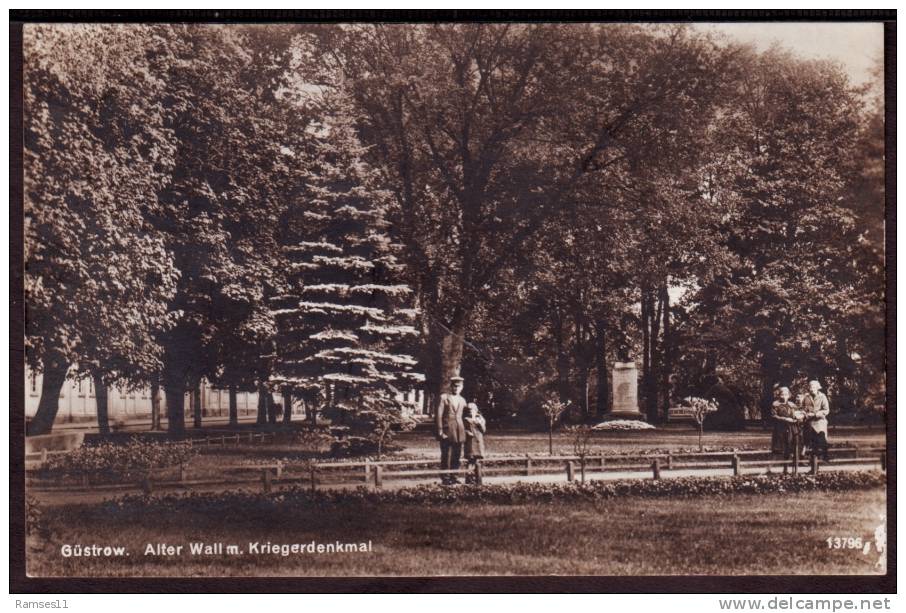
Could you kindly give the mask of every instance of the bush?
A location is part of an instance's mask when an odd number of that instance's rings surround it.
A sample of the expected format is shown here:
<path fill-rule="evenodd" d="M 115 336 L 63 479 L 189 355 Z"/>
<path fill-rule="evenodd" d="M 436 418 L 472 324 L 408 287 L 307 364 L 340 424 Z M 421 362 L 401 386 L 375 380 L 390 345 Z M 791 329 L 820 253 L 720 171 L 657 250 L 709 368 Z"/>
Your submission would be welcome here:
<path fill-rule="evenodd" d="M 366 456 L 377 456 L 378 449 L 379 445 L 377 441 L 372 438 L 357 436 L 349 436 L 332 441 L 330 449 L 330 455 L 335 458 L 358 458 Z M 390 443 L 384 443 L 381 449 L 381 454 L 392 453 L 405 449 L 398 445 Z"/>
<path fill-rule="evenodd" d="M 42 533 L 43 521 L 42 523 L 43 516 L 41 508 L 37 499 L 31 496 L 26 496 L 25 503 L 25 513 L 26 535 L 36 535 Z"/>
<path fill-rule="evenodd" d="M 39 467 L 37 476 L 47 478 L 89 478 L 95 481 L 113 481 L 134 480 L 144 477 L 150 469 L 174 467 L 188 461 L 197 453 L 188 442 L 157 442 L 132 439 L 125 443 L 117 444 L 107 442 L 92 446 L 84 446 L 69 453 L 51 457 Z"/>

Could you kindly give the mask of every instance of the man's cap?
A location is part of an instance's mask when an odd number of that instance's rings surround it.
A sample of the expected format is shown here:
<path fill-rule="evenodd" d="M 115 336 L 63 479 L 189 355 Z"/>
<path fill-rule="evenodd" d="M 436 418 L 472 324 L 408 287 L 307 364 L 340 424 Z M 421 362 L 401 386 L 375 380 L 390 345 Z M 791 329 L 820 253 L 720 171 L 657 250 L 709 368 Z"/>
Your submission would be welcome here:
<path fill-rule="evenodd" d="M 458 376 L 454 376 L 450 378 L 451 383 L 456 382 L 463 382 L 464 380 L 462 377 Z"/>

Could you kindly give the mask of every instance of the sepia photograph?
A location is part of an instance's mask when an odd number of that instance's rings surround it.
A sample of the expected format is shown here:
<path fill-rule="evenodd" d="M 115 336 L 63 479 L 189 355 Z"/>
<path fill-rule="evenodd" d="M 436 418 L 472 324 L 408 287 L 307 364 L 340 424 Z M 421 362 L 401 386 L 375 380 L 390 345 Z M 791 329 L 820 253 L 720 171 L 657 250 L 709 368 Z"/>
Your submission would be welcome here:
<path fill-rule="evenodd" d="M 21 203 L 22 335 L 11 405 L 15 476 L 22 480 L 24 572 L 28 579 L 851 576 L 883 579 L 896 564 L 887 548 L 889 418 L 888 266 L 891 203 L 887 185 L 884 21 L 598 21 L 521 19 L 517 11 L 507 21 L 293 20 L 196 22 L 26 21 L 21 31 Z"/>

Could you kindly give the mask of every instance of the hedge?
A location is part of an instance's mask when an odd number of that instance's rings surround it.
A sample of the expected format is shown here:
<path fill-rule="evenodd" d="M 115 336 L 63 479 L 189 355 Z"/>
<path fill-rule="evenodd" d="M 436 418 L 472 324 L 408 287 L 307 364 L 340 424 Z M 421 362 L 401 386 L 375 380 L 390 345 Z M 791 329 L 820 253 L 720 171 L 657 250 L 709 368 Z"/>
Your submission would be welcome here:
<path fill-rule="evenodd" d="M 727 477 L 692 477 L 651 480 L 594 481 L 586 483 L 521 483 L 498 485 L 444 487 L 439 485 L 426 485 L 390 490 L 377 490 L 360 487 L 353 490 L 310 490 L 300 487 L 293 487 L 268 494 L 244 491 L 150 495 L 128 495 L 103 503 L 105 507 L 119 514 L 134 512 L 140 515 L 160 511 L 225 512 L 254 515 L 263 511 L 311 506 L 400 504 L 405 505 L 441 505 L 466 503 L 508 505 L 606 500 L 630 496 L 653 498 L 684 498 L 746 494 L 793 494 L 801 492 L 855 490 L 876 488 L 885 486 L 885 474 L 875 471 L 820 473 L 816 475 L 767 475 Z"/>

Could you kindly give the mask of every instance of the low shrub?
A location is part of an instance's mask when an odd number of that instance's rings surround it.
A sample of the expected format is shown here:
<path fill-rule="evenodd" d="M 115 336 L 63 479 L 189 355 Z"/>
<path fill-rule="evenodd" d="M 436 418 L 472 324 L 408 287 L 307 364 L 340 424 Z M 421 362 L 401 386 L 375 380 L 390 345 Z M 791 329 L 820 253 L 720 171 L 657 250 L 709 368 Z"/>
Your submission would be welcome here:
<path fill-rule="evenodd" d="M 42 530 L 43 523 L 42 520 L 43 516 L 40 504 L 36 498 L 32 496 L 26 496 L 25 501 L 25 515 L 26 535 L 32 535 L 39 534 Z"/>
<path fill-rule="evenodd" d="M 90 446 L 84 446 L 69 453 L 51 457 L 38 468 L 37 476 L 41 478 L 54 479 L 71 478 L 88 479 L 94 482 L 131 480 L 143 478 L 150 469 L 174 467 L 189 461 L 198 452 L 187 442 L 159 442 L 136 439 L 132 439 L 124 443 L 118 444 L 106 442 Z"/>
<path fill-rule="evenodd" d="M 314 492 L 299 486 L 268 494 L 243 491 L 154 495 L 129 495 L 105 502 L 104 508 L 121 516 L 134 513 L 138 516 L 154 509 L 167 513 L 185 511 L 223 513 L 226 508 L 233 517 L 238 514 L 254 519 L 261 511 L 312 506 L 397 504 L 440 505 L 468 503 L 506 505 L 533 503 L 551 503 L 601 500 L 631 496 L 653 498 L 719 496 L 739 494 L 795 493 L 814 491 L 833 491 L 867 489 L 885 486 L 885 475 L 875 471 L 821 473 L 817 475 L 756 475 L 731 477 L 694 477 L 648 480 L 593 481 L 585 483 L 522 483 L 499 485 L 445 487 L 438 485 L 423 485 L 393 490 L 376 490 L 360 487 L 354 490 L 318 490 Z"/>
<path fill-rule="evenodd" d="M 358 436 L 348 436 L 332 442 L 330 448 L 330 456 L 333 458 L 352 458 L 361 459 L 365 457 L 377 457 L 379 448 L 378 442 L 370 438 Z M 384 443 L 381 447 L 381 454 L 393 454 L 404 449 L 402 446 L 391 443 Z"/>

